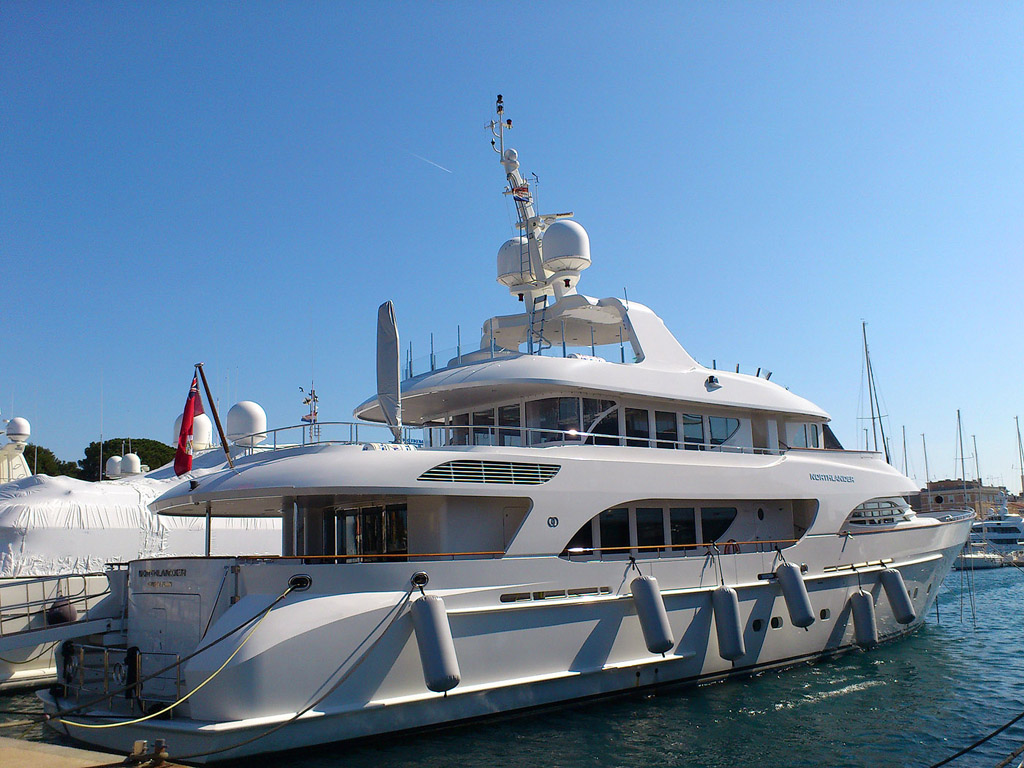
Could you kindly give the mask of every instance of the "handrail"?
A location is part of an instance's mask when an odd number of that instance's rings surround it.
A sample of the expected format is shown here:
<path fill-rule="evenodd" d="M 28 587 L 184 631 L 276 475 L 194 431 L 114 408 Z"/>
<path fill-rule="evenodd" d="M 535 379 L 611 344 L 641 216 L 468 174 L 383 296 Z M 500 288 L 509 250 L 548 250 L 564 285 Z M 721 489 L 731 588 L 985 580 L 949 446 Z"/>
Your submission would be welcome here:
<path fill-rule="evenodd" d="M 403 443 L 415 447 L 456 449 L 466 447 L 554 447 L 558 445 L 597 445 L 596 441 L 615 441 L 614 447 L 633 447 L 686 450 L 762 455 L 780 455 L 789 450 L 720 444 L 697 443 L 685 440 L 670 440 L 653 436 L 646 437 L 592 432 L 574 429 L 562 430 L 523 426 L 434 424 L 403 427 Z M 317 427 L 348 428 L 349 436 L 335 439 L 308 436 L 309 424 L 298 424 L 266 430 L 239 438 L 237 442 L 256 437 L 267 439 L 272 438 L 270 445 L 260 444 L 246 448 L 242 455 L 257 455 L 265 452 L 317 445 L 351 445 L 373 443 L 394 443 L 392 434 L 386 425 L 371 422 L 330 421 L 317 423 Z M 279 435 L 300 430 L 301 442 L 278 442 Z M 366 431 L 379 432 L 380 440 L 366 439 Z M 519 445 L 501 443 L 506 439 L 518 441 Z M 359 433 L 361 429 L 364 433 L 362 439 Z M 827 450 L 823 449 L 798 449 L 803 450 Z"/>
<path fill-rule="evenodd" d="M 663 551 L 672 551 L 678 549 L 701 548 L 721 550 L 724 546 L 760 545 L 791 544 L 796 543 L 800 539 L 776 539 L 776 540 L 730 541 L 725 542 L 721 541 L 685 544 L 640 545 L 634 546 L 602 547 L 584 547 L 568 548 L 563 552 L 570 555 L 597 552 Z"/>

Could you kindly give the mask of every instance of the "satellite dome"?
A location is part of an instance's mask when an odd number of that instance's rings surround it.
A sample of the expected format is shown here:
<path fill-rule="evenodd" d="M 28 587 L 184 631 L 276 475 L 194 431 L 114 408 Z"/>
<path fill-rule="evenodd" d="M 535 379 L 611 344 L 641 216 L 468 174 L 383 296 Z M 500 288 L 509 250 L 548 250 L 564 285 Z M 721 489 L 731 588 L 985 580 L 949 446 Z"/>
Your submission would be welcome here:
<path fill-rule="evenodd" d="M 110 456 L 105 463 L 105 475 L 110 478 L 116 478 L 121 476 L 122 470 L 122 457 L 116 456 Z"/>
<path fill-rule="evenodd" d="M 510 289 L 531 281 L 529 254 L 527 248 L 527 237 L 519 236 L 505 242 L 500 248 L 497 255 L 497 281 Z"/>
<path fill-rule="evenodd" d="M 131 452 L 124 455 L 121 460 L 120 471 L 122 475 L 141 474 L 141 458 L 136 454 Z"/>
<path fill-rule="evenodd" d="M 589 237 L 585 229 L 575 220 L 560 219 L 550 224 L 544 232 L 541 247 L 544 267 L 553 272 L 578 272 L 589 267 L 591 263 Z"/>
<path fill-rule="evenodd" d="M 210 448 L 213 444 L 213 427 L 211 418 L 204 413 L 195 416 L 193 423 L 193 450 L 204 450 Z"/>
<path fill-rule="evenodd" d="M 29 421 L 21 417 L 16 417 L 11 419 L 7 426 L 6 433 L 9 440 L 15 443 L 26 443 L 31 433 Z"/>
<path fill-rule="evenodd" d="M 236 445 L 247 447 L 252 447 L 261 443 L 266 439 L 267 416 L 263 408 L 257 403 L 253 401 L 242 401 L 232 406 L 227 415 L 227 439 Z"/>

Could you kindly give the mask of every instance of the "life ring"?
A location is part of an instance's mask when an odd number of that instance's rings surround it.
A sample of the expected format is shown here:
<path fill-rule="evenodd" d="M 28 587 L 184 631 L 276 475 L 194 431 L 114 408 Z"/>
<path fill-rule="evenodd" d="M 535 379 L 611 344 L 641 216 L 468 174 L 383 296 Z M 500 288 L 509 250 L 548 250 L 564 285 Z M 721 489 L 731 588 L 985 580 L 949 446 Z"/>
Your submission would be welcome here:
<path fill-rule="evenodd" d="M 739 554 L 741 550 L 739 544 L 733 539 L 729 539 L 723 546 L 722 550 L 724 554 Z"/>

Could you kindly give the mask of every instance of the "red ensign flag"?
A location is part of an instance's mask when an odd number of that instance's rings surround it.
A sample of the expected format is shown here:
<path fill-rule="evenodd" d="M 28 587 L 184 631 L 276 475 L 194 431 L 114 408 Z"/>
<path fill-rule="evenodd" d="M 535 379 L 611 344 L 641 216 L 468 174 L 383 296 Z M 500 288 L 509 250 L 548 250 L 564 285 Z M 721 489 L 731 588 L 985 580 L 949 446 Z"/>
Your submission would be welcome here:
<path fill-rule="evenodd" d="M 198 376 L 194 374 L 190 389 L 186 400 L 179 432 L 177 448 L 174 461 L 174 471 L 179 476 L 192 470 L 193 455 L 193 431 L 194 417 L 204 413 L 198 389 Z"/>

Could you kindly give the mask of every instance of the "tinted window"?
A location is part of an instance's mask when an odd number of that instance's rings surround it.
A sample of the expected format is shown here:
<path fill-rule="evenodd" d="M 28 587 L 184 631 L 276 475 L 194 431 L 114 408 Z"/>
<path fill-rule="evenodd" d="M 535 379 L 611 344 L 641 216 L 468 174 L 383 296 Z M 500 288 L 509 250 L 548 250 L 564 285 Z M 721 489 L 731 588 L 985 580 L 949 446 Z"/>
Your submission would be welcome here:
<path fill-rule="evenodd" d="M 593 531 L 592 522 L 588 520 L 574 535 L 567 545 L 567 550 L 580 549 L 586 549 L 588 550 L 593 548 Z"/>
<path fill-rule="evenodd" d="M 518 429 L 504 429 L 507 427 L 520 427 L 521 423 L 520 406 L 516 404 L 512 405 L 501 406 L 497 409 L 498 419 L 498 426 L 503 428 L 499 430 L 499 444 L 505 446 L 522 446 L 522 432 Z"/>
<path fill-rule="evenodd" d="M 643 438 L 639 439 L 627 440 L 627 445 L 634 446 L 649 446 L 650 429 L 648 411 L 645 409 L 625 408 L 625 429 L 627 437 L 632 438 Z"/>
<path fill-rule="evenodd" d="M 732 507 L 702 507 L 701 512 L 702 538 L 704 543 L 716 542 L 727 530 L 737 515 L 737 509 Z"/>
<path fill-rule="evenodd" d="M 682 418 L 683 422 L 683 431 L 685 447 L 691 450 L 698 449 L 699 445 L 704 443 L 703 418 L 699 415 L 687 414 L 683 414 Z"/>
<path fill-rule="evenodd" d="M 473 436 L 473 444 L 478 445 L 492 445 L 495 441 L 495 436 L 493 428 L 495 421 L 494 410 L 472 412 Z"/>
<path fill-rule="evenodd" d="M 469 441 L 469 430 L 465 428 L 457 428 L 452 430 L 450 444 L 455 445 L 466 445 Z M 468 427 L 469 423 L 469 414 L 464 413 L 453 416 L 451 420 L 452 425 L 458 427 Z"/>
<path fill-rule="evenodd" d="M 588 444 L 607 445 L 618 445 L 620 442 L 618 438 L 618 410 L 614 401 L 586 398 L 582 398 L 583 423 L 583 431 L 592 434 L 587 439 Z"/>
<path fill-rule="evenodd" d="M 530 429 L 555 430 L 551 432 L 532 433 L 530 438 L 532 444 L 575 439 L 572 435 L 564 434 L 571 430 L 579 431 L 579 400 L 575 397 L 570 398 L 547 398 L 528 402 L 526 405 L 527 425 Z"/>
<path fill-rule="evenodd" d="M 713 445 L 720 445 L 726 442 L 739 428 L 739 419 L 711 416 L 713 417 L 709 417 L 710 443 Z"/>
<path fill-rule="evenodd" d="M 678 437 L 676 419 L 676 414 L 673 412 L 667 412 L 655 411 L 655 423 L 656 435 L 658 442 L 656 447 L 663 448 L 675 448 Z"/>
<path fill-rule="evenodd" d="M 624 552 L 630 547 L 629 533 L 628 510 L 624 508 L 603 511 L 600 516 L 600 537 L 602 550 L 607 554 L 616 554 Z M 616 550 L 614 549 L 609 553 L 607 548 L 622 548 Z"/>
<path fill-rule="evenodd" d="M 696 536 L 694 508 L 670 508 L 670 533 L 672 545 L 696 544 Z"/>
<path fill-rule="evenodd" d="M 643 547 L 663 546 L 665 542 L 663 513 L 661 508 L 636 508 L 637 545 Z"/>

